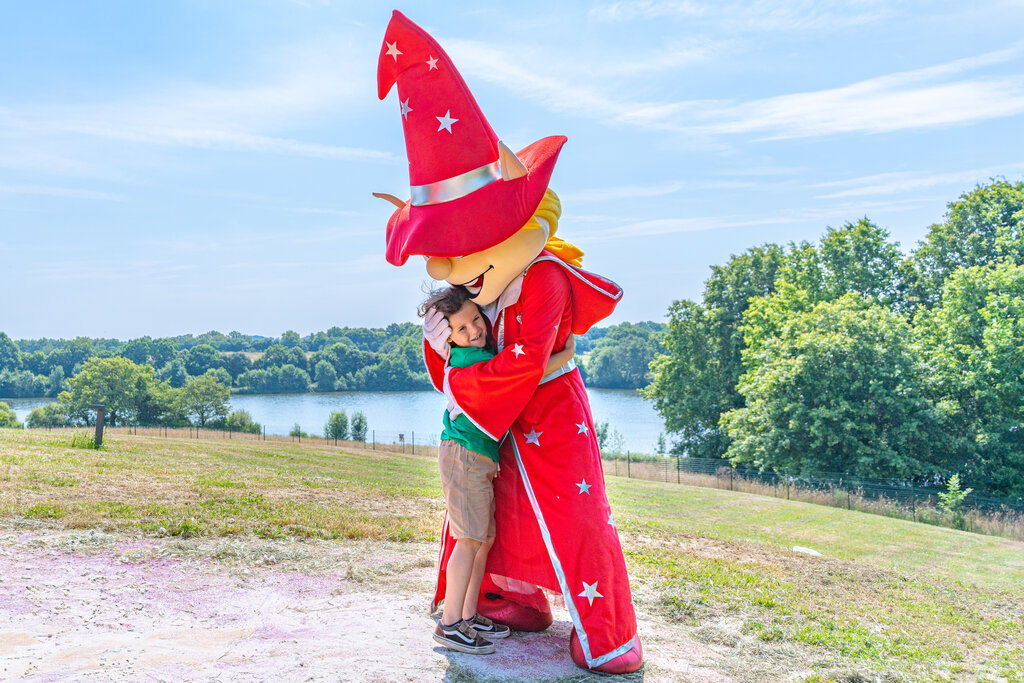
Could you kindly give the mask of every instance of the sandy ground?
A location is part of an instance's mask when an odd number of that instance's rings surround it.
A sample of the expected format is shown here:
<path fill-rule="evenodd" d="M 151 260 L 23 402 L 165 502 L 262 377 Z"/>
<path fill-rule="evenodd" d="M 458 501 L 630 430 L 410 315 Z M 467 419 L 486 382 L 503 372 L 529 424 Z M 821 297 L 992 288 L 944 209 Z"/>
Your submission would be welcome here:
<path fill-rule="evenodd" d="M 427 544 L 203 539 L 125 538 L 94 531 L 64 531 L 37 526 L 8 526 L 0 526 L 0 679 L 36 681 L 88 680 L 117 681 L 584 681 L 687 681 L 721 683 L 735 680 L 720 672 L 722 655 L 671 625 L 640 613 L 640 631 L 646 654 L 645 668 L 631 676 L 613 677 L 585 673 L 571 663 L 566 646 L 570 627 L 566 612 L 556 608 L 554 626 L 540 634 L 517 634 L 499 643 L 495 655 L 474 656 L 446 651 L 431 640 L 433 622 L 425 610 L 433 583 L 435 548 Z"/>

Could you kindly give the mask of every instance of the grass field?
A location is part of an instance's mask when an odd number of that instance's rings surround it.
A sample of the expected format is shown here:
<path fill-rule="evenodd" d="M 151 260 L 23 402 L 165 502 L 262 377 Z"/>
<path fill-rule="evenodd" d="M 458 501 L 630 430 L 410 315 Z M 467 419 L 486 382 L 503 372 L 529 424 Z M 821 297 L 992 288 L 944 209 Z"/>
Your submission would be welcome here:
<path fill-rule="evenodd" d="M 639 617 L 654 623 L 682 623 L 691 637 L 726 655 L 723 673 L 742 681 L 1024 681 L 1024 543 L 769 497 L 608 476 L 608 490 L 627 557 Z M 209 536 L 426 541 L 436 540 L 443 507 L 434 462 L 428 457 L 329 447 L 322 444 L 111 436 L 101 451 L 72 447 L 68 433 L 0 430 L 0 518 L 37 520 L 58 527 L 131 535 Z M 793 545 L 814 548 L 822 558 L 792 552 Z"/>

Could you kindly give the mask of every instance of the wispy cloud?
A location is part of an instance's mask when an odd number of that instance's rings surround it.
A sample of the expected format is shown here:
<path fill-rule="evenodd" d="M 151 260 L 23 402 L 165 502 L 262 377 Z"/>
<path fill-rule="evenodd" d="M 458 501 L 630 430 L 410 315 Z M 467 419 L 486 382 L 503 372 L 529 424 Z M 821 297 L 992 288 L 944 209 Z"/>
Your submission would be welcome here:
<path fill-rule="evenodd" d="M 607 4 L 590 10 L 589 17 L 597 21 L 616 22 L 663 19 L 684 20 L 690 22 L 713 23 L 722 28 L 755 32 L 800 31 L 828 31 L 877 22 L 893 15 L 894 11 L 890 4 L 878 0 L 862 0 L 858 2 L 791 0 L 760 0 L 753 2 L 705 2 L 693 0 L 670 1 L 654 0 L 630 0 Z"/>
<path fill-rule="evenodd" d="M 150 92 L 137 93 L 106 102 L 42 106 L 0 107 L 0 135 L 6 130 L 21 138 L 28 135 L 47 141 L 58 135 L 84 136 L 127 142 L 204 149 L 264 153 L 339 160 L 397 163 L 399 159 L 390 152 L 354 146 L 301 141 L 282 133 L 326 112 L 347 112 L 373 103 L 366 95 L 372 91 L 372 57 L 342 40 L 344 47 L 321 43 L 278 49 L 276 72 L 255 77 L 255 84 L 223 86 L 205 83 L 166 84 Z"/>
<path fill-rule="evenodd" d="M 833 187 L 844 188 L 818 197 L 828 199 L 903 193 L 907 193 L 933 187 L 954 185 L 963 187 L 986 182 L 994 176 L 1024 173 L 1024 162 L 985 169 L 975 169 L 956 172 L 932 174 L 917 172 L 899 172 L 885 173 L 839 181 L 819 183 L 811 186 L 823 188 Z"/>
<path fill-rule="evenodd" d="M 690 218 L 682 217 L 661 218 L 638 221 L 600 231 L 594 231 L 588 234 L 588 241 L 599 241 L 646 236 L 661 236 L 681 233 L 719 230 L 772 225 L 805 224 L 810 222 L 855 220 L 872 211 L 905 211 L 920 208 L 921 198 L 916 198 L 884 202 L 856 203 L 846 203 L 823 207 L 810 207 L 782 211 L 766 216 L 711 216 Z"/>
<path fill-rule="evenodd" d="M 155 260 L 105 262 L 101 264 L 92 264 L 79 261 L 51 262 L 32 269 L 31 274 L 39 280 L 52 281 L 83 281 L 87 282 L 132 281 L 147 281 L 174 279 L 185 273 L 197 271 L 200 266 L 193 264 L 185 264 Z"/>
<path fill-rule="evenodd" d="M 606 188 L 572 191 L 558 194 L 563 201 L 576 202 L 589 202 L 662 196 L 674 194 L 686 186 L 681 182 L 672 182 L 658 185 L 638 186 L 622 186 Z"/>
<path fill-rule="evenodd" d="M 452 41 L 465 71 L 536 101 L 548 109 L 598 121 L 616 127 L 637 127 L 651 130 L 682 132 L 695 139 L 747 134 L 764 139 L 800 138 L 855 133 L 879 133 L 959 125 L 1024 113 L 1024 74 L 961 77 L 968 72 L 1017 60 L 1024 51 L 1021 45 L 925 68 L 880 76 L 836 88 L 775 96 L 737 103 L 707 100 L 686 100 L 670 102 L 649 102 L 630 100 L 594 78 L 586 81 L 570 80 L 547 75 L 552 69 L 531 69 L 492 45 L 471 41 Z M 599 65 L 592 72 L 603 73 Z"/>
<path fill-rule="evenodd" d="M 0 184 L 0 193 L 7 194 L 51 196 L 75 199 L 84 199 L 121 202 L 127 201 L 126 197 L 106 192 L 73 188 L 27 185 L 6 185 Z"/>

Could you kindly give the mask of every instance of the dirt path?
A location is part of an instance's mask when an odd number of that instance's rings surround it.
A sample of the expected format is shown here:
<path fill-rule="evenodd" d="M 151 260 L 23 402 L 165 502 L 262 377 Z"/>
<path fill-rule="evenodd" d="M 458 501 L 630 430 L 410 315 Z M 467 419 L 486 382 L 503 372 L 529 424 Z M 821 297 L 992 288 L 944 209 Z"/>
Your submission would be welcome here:
<path fill-rule="evenodd" d="M 715 671 L 721 656 L 668 624 L 639 615 L 647 662 L 639 674 L 619 678 L 591 675 L 572 666 L 566 649 L 570 626 L 565 611 L 556 609 L 554 626 L 541 634 L 517 634 L 500 644 L 495 655 L 480 657 L 447 652 L 433 643 L 426 604 L 433 581 L 435 548 L 429 544 L 201 539 L 125 538 L 97 532 L 74 532 L 0 525 L 0 679 L 39 681 L 74 680 L 154 681 L 503 681 L 670 680 L 725 683 L 734 679 Z"/>

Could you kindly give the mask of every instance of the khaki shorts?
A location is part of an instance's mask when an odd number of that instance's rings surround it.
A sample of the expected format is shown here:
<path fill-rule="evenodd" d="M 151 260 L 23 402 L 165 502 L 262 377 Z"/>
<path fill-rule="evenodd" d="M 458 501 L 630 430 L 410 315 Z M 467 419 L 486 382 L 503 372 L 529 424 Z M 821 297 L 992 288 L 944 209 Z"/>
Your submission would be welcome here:
<path fill-rule="evenodd" d="M 438 459 L 441 482 L 448 513 L 449 531 L 454 539 L 467 538 L 483 542 L 495 535 L 493 479 L 497 472 L 497 463 L 487 456 L 471 451 L 457 442 L 446 439 L 440 442 Z"/>

